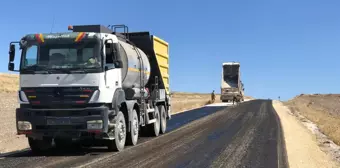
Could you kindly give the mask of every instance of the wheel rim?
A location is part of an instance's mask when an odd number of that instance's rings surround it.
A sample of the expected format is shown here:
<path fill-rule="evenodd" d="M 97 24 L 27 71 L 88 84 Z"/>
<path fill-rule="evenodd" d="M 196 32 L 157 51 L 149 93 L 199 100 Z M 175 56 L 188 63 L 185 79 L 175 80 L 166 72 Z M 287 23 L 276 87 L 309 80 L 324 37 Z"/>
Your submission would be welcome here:
<path fill-rule="evenodd" d="M 156 113 L 155 117 L 156 119 L 156 123 L 159 124 L 160 123 L 159 119 L 160 121 L 159 113 Z"/>
<path fill-rule="evenodd" d="M 162 113 L 162 121 L 163 129 L 165 127 L 166 123 L 166 115 L 164 111 Z"/>
<path fill-rule="evenodd" d="M 138 120 L 136 116 L 133 118 L 133 123 L 132 121 L 133 127 L 132 126 L 133 131 L 133 135 L 136 136 L 137 135 L 139 130 L 138 131 L 139 127 L 138 124 Z"/>
<path fill-rule="evenodd" d="M 124 121 L 120 120 L 118 124 L 118 137 L 119 143 L 125 142 L 124 141 L 126 132 L 125 131 L 125 126 Z"/>
<path fill-rule="evenodd" d="M 156 135 L 158 135 L 160 131 L 160 116 L 159 112 L 155 114 L 156 122 L 154 124 L 155 129 L 156 133 Z"/>

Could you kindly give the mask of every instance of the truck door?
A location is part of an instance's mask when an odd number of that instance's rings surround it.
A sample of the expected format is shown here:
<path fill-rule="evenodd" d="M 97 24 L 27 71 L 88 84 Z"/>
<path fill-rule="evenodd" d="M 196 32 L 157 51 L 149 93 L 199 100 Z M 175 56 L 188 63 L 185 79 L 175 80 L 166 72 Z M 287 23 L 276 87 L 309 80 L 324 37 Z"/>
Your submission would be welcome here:
<path fill-rule="evenodd" d="M 116 88 L 121 87 L 121 82 L 120 77 L 121 75 L 120 68 L 116 67 L 115 62 L 115 60 L 117 52 L 116 47 L 115 49 L 114 44 L 111 39 L 105 41 L 105 81 L 106 88 L 114 92 Z"/>

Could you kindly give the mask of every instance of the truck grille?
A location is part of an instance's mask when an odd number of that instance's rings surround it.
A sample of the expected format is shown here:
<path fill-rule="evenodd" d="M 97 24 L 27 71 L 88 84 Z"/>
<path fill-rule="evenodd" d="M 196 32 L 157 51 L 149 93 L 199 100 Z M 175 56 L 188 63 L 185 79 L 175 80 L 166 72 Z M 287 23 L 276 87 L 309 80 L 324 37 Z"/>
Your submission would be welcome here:
<path fill-rule="evenodd" d="M 37 125 L 36 128 L 38 130 L 48 130 L 52 129 L 59 130 L 69 130 L 74 129 L 72 130 L 77 129 L 85 129 L 87 128 L 86 125 L 82 124 L 79 124 L 75 125 L 59 125 L 53 126 L 41 125 Z"/>
<path fill-rule="evenodd" d="M 101 112 L 99 111 L 90 111 L 86 112 L 82 111 L 71 111 L 53 110 L 49 110 L 47 111 L 38 111 L 32 112 L 30 113 L 35 113 L 31 115 L 38 116 L 57 117 L 77 117 L 88 116 L 97 115 L 101 115 Z"/>
<path fill-rule="evenodd" d="M 50 107 L 55 106 L 53 107 L 58 107 L 70 105 L 78 105 L 87 104 L 88 102 L 91 98 L 94 92 L 94 91 L 98 89 L 98 87 L 41 87 L 37 88 L 22 88 L 22 90 L 25 94 L 29 101 L 32 107 L 46 106 Z"/>

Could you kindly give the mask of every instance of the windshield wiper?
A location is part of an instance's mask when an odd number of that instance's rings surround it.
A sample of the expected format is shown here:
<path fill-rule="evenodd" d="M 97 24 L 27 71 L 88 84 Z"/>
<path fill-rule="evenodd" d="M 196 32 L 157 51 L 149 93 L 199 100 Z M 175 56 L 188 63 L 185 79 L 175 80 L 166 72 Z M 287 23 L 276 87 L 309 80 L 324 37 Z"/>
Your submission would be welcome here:
<path fill-rule="evenodd" d="M 29 73 L 36 74 L 36 71 L 32 69 L 22 69 L 22 73 L 23 72 Z"/>
<path fill-rule="evenodd" d="M 59 72 L 70 74 L 71 73 L 70 69 L 66 68 L 54 68 L 49 70 L 54 71 L 61 71 Z"/>
<path fill-rule="evenodd" d="M 97 69 L 96 67 L 89 67 L 79 66 L 81 67 L 70 68 L 71 72 L 78 73 L 87 73 L 93 71 Z"/>
<path fill-rule="evenodd" d="M 22 69 L 24 72 L 29 72 L 35 74 L 48 74 L 51 72 L 49 71 L 48 70 L 46 66 L 32 65 L 33 66 L 26 67 Z"/>
<path fill-rule="evenodd" d="M 74 67 L 73 68 L 69 68 L 67 69 L 71 72 L 69 73 L 86 73 L 86 70 L 85 72 L 84 67 Z"/>

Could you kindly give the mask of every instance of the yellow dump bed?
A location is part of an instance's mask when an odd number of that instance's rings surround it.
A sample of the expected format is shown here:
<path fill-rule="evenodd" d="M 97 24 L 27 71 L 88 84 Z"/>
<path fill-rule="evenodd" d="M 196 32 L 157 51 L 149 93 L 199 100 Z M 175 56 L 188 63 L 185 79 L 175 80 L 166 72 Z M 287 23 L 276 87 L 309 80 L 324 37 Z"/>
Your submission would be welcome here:
<path fill-rule="evenodd" d="M 164 85 L 165 88 L 167 93 L 169 94 L 170 90 L 169 85 L 169 44 L 165 41 L 155 36 L 152 36 L 154 52 L 155 52 L 156 57 L 161 74 Z"/>

